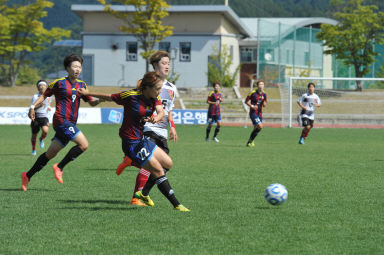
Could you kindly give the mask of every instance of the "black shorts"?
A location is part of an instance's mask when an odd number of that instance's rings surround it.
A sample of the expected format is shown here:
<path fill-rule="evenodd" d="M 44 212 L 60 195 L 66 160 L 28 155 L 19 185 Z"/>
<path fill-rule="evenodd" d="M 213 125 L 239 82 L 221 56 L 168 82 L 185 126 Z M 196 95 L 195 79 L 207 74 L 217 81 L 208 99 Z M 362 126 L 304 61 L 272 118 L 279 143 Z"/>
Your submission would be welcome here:
<path fill-rule="evenodd" d="M 156 145 L 162 149 L 168 154 L 169 154 L 169 150 L 168 146 L 167 139 L 158 135 L 155 132 L 149 131 L 145 132 L 144 131 L 144 136 L 148 137 L 151 141 L 153 141 Z"/>
<path fill-rule="evenodd" d="M 314 120 L 313 120 L 306 118 L 302 118 L 302 126 L 305 127 L 309 125 L 311 126 L 312 129 L 313 127 Z"/>
<path fill-rule="evenodd" d="M 40 118 L 35 118 L 35 120 L 31 122 L 30 126 L 33 134 L 37 134 L 39 131 L 41 127 L 45 126 L 49 126 L 49 122 L 48 118 L 44 117 Z"/>

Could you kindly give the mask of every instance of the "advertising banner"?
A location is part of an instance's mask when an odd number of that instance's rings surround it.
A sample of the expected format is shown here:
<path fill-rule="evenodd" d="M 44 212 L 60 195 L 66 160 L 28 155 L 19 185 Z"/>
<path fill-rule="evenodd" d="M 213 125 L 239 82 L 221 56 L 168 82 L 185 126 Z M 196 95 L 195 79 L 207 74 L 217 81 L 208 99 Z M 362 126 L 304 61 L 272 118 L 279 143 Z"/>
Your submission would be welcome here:
<path fill-rule="evenodd" d="M 0 107 L 0 124 L 24 124 L 29 125 L 31 121 L 28 116 L 29 108 L 19 107 Z M 101 108 L 79 108 L 79 114 L 77 123 L 97 124 L 101 124 Z M 49 111 L 49 122 L 52 123 L 53 115 L 55 111 L 55 108 L 51 108 L 51 111 Z"/>

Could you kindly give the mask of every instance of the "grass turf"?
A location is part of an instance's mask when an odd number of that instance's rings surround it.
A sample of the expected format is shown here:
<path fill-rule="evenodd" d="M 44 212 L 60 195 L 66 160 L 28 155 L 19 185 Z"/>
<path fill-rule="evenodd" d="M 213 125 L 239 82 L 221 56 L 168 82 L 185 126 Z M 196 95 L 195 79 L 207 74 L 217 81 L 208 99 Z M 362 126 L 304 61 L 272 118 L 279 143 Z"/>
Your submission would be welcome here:
<path fill-rule="evenodd" d="M 193 211 L 189 213 L 174 211 L 169 203 L 155 187 L 150 194 L 156 205 L 152 208 L 137 208 L 129 205 L 137 172 L 136 168 L 127 168 L 120 177 L 115 174 L 115 168 L 123 158 L 117 125 L 78 125 L 89 140 L 90 147 L 86 152 L 64 169 L 64 184 L 60 184 L 55 180 L 51 166 L 62 158 L 72 145 L 68 146 L 39 173 L 32 178 L 27 192 L 21 191 L 21 172 L 29 169 L 38 157 L 31 157 L 29 126 L 0 126 L 1 145 L 0 150 L 0 254 L 272 254 L 383 254 L 384 233 L 382 188 L 383 180 L 383 130 L 347 129 L 313 129 L 304 146 L 297 145 L 300 129 L 279 129 L 265 128 L 256 139 L 256 148 L 248 148 L 244 146 L 252 129 L 239 127 L 223 127 L 219 135 L 220 143 L 204 142 L 205 126 L 176 126 L 180 139 L 177 143 L 169 142 L 174 165 L 168 177 L 178 199 Z M 283 183 L 289 191 L 287 203 L 277 207 L 267 204 L 263 196 L 264 189 L 273 182 Z M 55 134 L 51 128 L 48 139 Z M 45 150 L 38 149 L 38 155 Z"/>

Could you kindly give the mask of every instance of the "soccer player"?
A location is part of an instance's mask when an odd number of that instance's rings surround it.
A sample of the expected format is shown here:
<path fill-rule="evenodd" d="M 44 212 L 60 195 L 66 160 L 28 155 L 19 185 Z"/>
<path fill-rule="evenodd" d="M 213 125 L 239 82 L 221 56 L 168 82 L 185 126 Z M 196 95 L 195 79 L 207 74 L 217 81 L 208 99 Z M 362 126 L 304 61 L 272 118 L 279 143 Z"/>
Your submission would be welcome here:
<path fill-rule="evenodd" d="M 300 142 L 298 143 L 303 145 L 305 142 L 304 141 L 313 126 L 314 120 L 314 115 L 315 107 L 320 107 L 321 103 L 321 101 L 318 95 L 314 92 L 315 90 L 315 83 L 311 82 L 307 84 L 308 92 L 304 94 L 299 98 L 297 102 L 300 108 L 301 108 L 300 115 L 301 120 L 303 128 L 299 141 Z"/>
<path fill-rule="evenodd" d="M 208 125 L 206 129 L 206 142 L 209 142 L 209 137 L 212 126 L 212 124 L 217 123 L 217 125 L 212 140 L 213 140 L 218 143 L 220 139 L 217 139 L 217 136 L 220 130 L 221 125 L 221 121 L 220 104 L 223 100 L 222 98 L 222 94 L 220 92 L 220 84 L 219 82 L 215 82 L 211 85 L 213 85 L 214 90 L 210 92 L 207 99 L 207 103 L 209 104 L 208 113 L 208 120 L 207 118 Z"/>
<path fill-rule="evenodd" d="M 50 146 L 46 152 L 40 155 L 30 170 L 22 173 L 22 190 L 27 191 L 27 186 L 33 175 L 40 171 L 53 157 L 71 141 L 77 144 L 70 149 L 61 162 L 53 165 L 55 177 L 60 183 L 63 183 L 62 174 L 63 169 L 69 162 L 74 160 L 88 148 L 88 142 L 85 136 L 76 126 L 81 98 L 92 106 L 99 104 L 101 100 L 96 100 L 88 96 L 81 95 L 77 90 L 81 88 L 87 89 L 86 83 L 78 79 L 82 69 L 83 58 L 74 54 L 71 54 L 64 58 L 64 68 L 68 72 L 68 76 L 56 80 L 48 86 L 47 90 L 30 106 L 29 116 L 34 122 L 36 118 L 35 109 L 48 97 L 54 95 L 56 102 L 56 110 L 53 117 L 53 127 L 55 131 L 55 135 Z"/>
<path fill-rule="evenodd" d="M 167 141 L 168 137 L 168 124 L 169 126 L 169 139 L 173 139 L 174 142 L 177 142 L 178 138 L 174 122 L 173 123 L 172 110 L 174 104 L 176 88 L 173 84 L 166 80 L 169 72 L 170 62 L 169 53 L 161 50 L 153 54 L 150 59 L 150 62 L 155 70 L 163 81 L 163 85 L 160 94 L 161 99 L 164 111 L 164 116 L 161 122 L 155 123 L 147 122 L 144 126 L 144 135 L 167 153 L 169 155 L 169 149 Z M 145 206 L 145 204 L 141 202 L 141 200 L 135 197 L 135 193 L 143 188 L 146 183 L 150 173 L 147 169 L 141 168 L 136 178 L 136 182 L 132 199 L 130 204 L 134 205 Z M 116 172 L 119 176 L 123 172 L 124 168 L 130 165 L 132 161 L 129 157 L 125 156 L 122 163 L 118 167 Z"/>
<path fill-rule="evenodd" d="M 149 170 L 151 173 L 143 189 L 136 192 L 135 197 L 141 199 L 147 206 L 154 206 L 154 202 L 150 198 L 149 193 L 153 186 L 156 184 L 163 195 L 169 200 L 176 210 L 186 212 L 190 211 L 177 200 L 173 191 L 165 174 L 172 166 L 172 159 L 160 148 L 143 134 L 144 126 L 145 122 L 158 123 L 163 120 L 164 114 L 162 103 L 159 96 L 164 82 L 161 76 L 155 72 L 149 72 L 144 75 L 143 79 L 139 81 L 137 88 L 132 90 L 114 94 L 110 94 L 92 93 L 83 88 L 79 89 L 80 93 L 86 96 L 94 96 L 108 101 L 112 101 L 124 107 L 124 114 L 122 126 L 120 128 L 119 134 L 122 140 L 122 148 L 124 152 L 132 161 L 131 165 Z M 156 109 L 157 115 L 152 115 Z"/>
<path fill-rule="evenodd" d="M 44 140 L 48 133 L 49 129 L 48 111 L 52 110 L 50 109 L 51 98 L 47 97 L 44 101 L 35 107 L 36 119 L 32 120 L 30 125 L 32 133 L 31 139 L 32 147 L 32 155 L 35 156 L 36 154 L 36 141 L 37 135 L 41 127 L 42 132 L 39 139 L 40 143 L 40 148 L 44 148 Z M 45 80 L 39 80 L 36 84 L 37 89 L 38 93 L 34 94 L 31 101 L 32 106 L 37 100 L 46 90 L 48 85 Z"/>
<path fill-rule="evenodd" d="M 260 80 L 256 82 L 257 89 L 252 90 L 247 97 L 246 96 L 245 102 L 250 108 L 249 115 L 254 127 L 252 132 L 246 145 L 248 147 L 253 147 L 255 146 L 254 142 L 253 142 L 255 138 L 262 129 L 263 128 L 262 119 L 262 111 L 263 107 L 266 107 L 267 103 L 267 95 L 263 92 L 264 86 L 264 81 Z"/>

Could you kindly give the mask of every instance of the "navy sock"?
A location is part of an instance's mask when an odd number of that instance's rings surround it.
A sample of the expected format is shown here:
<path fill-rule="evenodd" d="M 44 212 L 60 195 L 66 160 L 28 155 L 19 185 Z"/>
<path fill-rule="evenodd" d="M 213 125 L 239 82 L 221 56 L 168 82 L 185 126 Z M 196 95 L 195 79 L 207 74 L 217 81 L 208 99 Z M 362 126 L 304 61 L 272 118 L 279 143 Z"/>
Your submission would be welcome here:
<path fill-rule="evenodd" d="M 46 156 L 46 154 L 45 152 L 39 156 L 35 163 L 32 167 L 27 173 L 26 176 L 27 174 L 28 179 L 32 179 L 31 178 L 34 174 L 38 172 L 46 165 L 49 160 Z"/>
<path fill-rule="evenodd" d="M 209 138 L 210 130 L 211 132 L 211 127 L 208 126 L 206 130 L 206 138 Z"/>
<path fill-rule="evenodd" d="M 220 130 L 220 127 L 216 127 L 214 134 L 214 137 L 216 137 Z"/>
<path fill-rule="evenodd" d="M 156 183 L 158 187 L 158 188 L 161 192 L 171 203 L 174 207 L 176 207 L 181 204 L 179 203 L 174 194 L 174 192 L 170 185 L 166 176 L 164 176 L 166 175 L 162 176 L 157 179 L 156 178 Z"/>
<path fill-rule="evenodd" d="M 79 155 L 83 153 L 83 150 L 77 145 L 73 147 L 68 151 L 68 152 L 61 162 L 58 165 L 58 166 L 62 171 L 66 164 L 67 164 L 71 161 L 75 160 Z"/>

